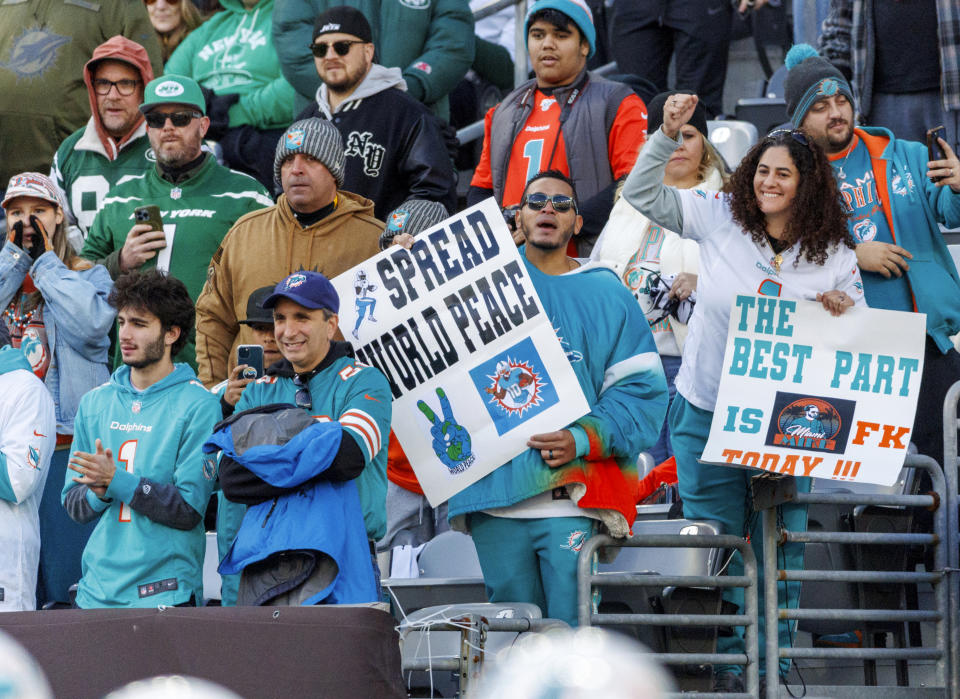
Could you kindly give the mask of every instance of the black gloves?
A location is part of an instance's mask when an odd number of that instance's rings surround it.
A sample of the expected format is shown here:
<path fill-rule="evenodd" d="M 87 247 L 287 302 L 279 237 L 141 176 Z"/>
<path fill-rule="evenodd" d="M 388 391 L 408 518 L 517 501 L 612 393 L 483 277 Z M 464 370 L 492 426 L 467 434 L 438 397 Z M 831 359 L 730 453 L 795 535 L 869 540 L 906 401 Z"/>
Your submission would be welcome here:
<path fill-rule="evenodd" d="M 18 221 L 11 226 L 11 233 L 8 239 L 18 247 L 26 251 L 34 261 L 48 249 L 48 239 L 45 231 L 39 220 L 34 216 L 30 216 L 30 221 L 34 231 L 29 247 L 24 247 L 23 234 L 23 221 Z"/>

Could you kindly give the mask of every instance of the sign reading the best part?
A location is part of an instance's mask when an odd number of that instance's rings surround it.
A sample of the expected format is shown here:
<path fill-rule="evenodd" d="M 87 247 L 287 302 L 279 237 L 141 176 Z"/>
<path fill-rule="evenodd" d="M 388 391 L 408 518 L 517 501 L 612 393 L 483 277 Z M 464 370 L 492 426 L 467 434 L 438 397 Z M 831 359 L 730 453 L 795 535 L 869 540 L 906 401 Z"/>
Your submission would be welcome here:
<path fill-rule="evenodd" d="M 381 370 L 390 382 L 394 400 L 392 427 L 431 505 L 436 506 L 527 449 L 526 442 L 532 435 L 561 429 L 588 412 L 588 404 L 494 199 L 489 199 L 417 235 L 410 251 L 395 245 L 332 280 L 340 297 L 340 331 L 353 345 L 358 359 Z"/>
<path fill-rule="evenodd" d="M 923 366 L 926 315 L 853 307 L 835 318 L 818 303 L 739 294 L 732 307 L 721 382 L 709 438 L 702 460 L 706 462 L 763 469 L 782 474 L 890 485 L 897 479 L 906 455 L 915 414 Z"/>

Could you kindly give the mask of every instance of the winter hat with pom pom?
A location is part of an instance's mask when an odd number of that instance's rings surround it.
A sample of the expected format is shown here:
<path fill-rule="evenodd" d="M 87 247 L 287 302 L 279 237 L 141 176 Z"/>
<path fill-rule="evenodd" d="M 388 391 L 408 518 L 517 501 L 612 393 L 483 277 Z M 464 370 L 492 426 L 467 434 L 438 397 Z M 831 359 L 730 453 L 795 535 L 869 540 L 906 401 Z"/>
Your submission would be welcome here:
<path fill-rule="evenodd" d="M 787 113 L 793 124 L 800 127 L 808 111 L 817 100 L 839 94 L 845 95 L 853 104 L 853 95 L 849 84 L 841 72 L 828 61 L 819 55 L 815 49 L 808 44 L 797 44 L 790 49 L 785 58 L 788 73 L 785 82 L 785 92 Z"/>

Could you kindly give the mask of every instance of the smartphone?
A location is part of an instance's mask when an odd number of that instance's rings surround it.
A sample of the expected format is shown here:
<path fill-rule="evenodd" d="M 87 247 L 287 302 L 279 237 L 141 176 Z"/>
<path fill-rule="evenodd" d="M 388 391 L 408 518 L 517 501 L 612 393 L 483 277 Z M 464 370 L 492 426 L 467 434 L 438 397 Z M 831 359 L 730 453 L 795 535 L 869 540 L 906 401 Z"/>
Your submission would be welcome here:
<path fill-rule="evenodd" d="M 134 211 L 134 217 L 137 224 L 141 224 L 145 223 L 151 225 L 151 230 L 158 231 L 163 231 L 163 222 L 159 207 L 154 205 L 137 207 Z"/>
<path fill-rule="evenodd" d="M 945 160 L 946 156 L 937 139 L 938 137 L 945 138 L 945 127 L 941 125 L 931 129 L 926 132 L 926 141 L 928 152 L 928 161 Z M 943 176 L 939 176 L 930 178 L 932 182 L 937 182 L 943 178 Z"/>
<path fill-rule="evenodd" d="M 260 345 L 251 345 L 245 344 L 238 346 L 237 352 L 237 360 L 238 365 L 244 364 L 248 366 L 243 372 L 243 378 L 258 378 L 264 376 L 264 348 Z"/>

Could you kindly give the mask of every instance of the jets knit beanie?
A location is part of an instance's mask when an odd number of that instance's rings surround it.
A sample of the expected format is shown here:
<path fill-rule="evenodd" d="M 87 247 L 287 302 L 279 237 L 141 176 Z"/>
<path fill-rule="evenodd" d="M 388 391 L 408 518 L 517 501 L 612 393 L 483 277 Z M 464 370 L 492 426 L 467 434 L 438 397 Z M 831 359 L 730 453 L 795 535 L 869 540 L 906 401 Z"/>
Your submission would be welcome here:
<path fill-rule="evenodd" d="M 310 155 L 324 165 L 336 181 L 339 189 L 344 183 L 344 146 L 341 134 L 331 122 L 315 117 L 298 121 L 288 127 L 278 142 L 274 161 L 274 179 L 277 184 L 281 184 L 281 166 L 286 159 L 300 153 Z"/>
<path fill-rule="evenodd" d="M 403 232 L 414 236 L 432 227 L 447 218 L 449 214 L 444 206 L 438 202 L 422 199 L 411 198 L 405 201 L 386 217 L 386 227 L 379 240 L 381 250 L 387 249 L 395 237 Z"/>
<path fill-rule="evenodd" d="M 788 73 L 785 82 L 785 94 L 788 116 L 796 127 L 800 127 L 808 111 L 817 100 L 837 94 L 844 94 L 853 104 L 853 95 L 850 85 L 842 73 L 808 44 L 797 44 L 790 49 L 785 58 Z"/>

